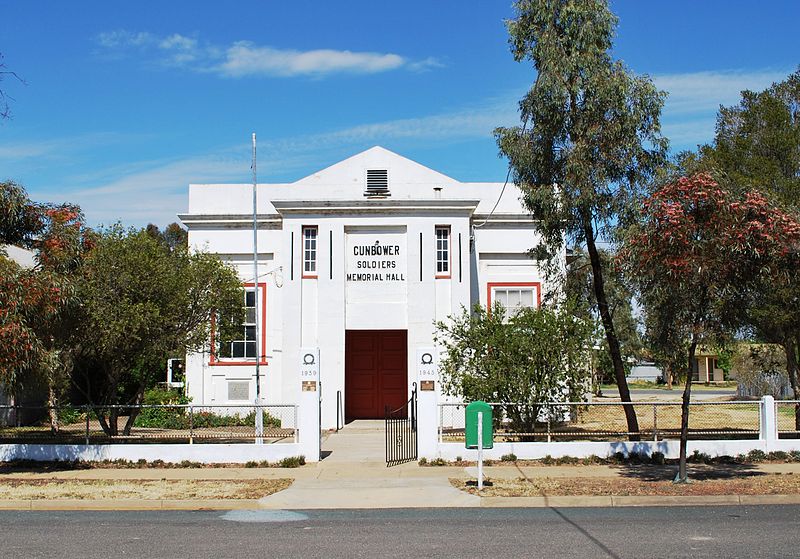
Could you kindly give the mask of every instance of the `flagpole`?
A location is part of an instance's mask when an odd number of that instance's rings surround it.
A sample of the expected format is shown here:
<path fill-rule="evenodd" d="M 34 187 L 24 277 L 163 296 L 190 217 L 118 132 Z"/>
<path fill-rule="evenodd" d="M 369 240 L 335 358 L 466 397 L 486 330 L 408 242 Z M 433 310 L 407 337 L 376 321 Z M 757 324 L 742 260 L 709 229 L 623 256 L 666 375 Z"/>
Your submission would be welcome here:
<path fill-rule="evenodd" d="M 258 260 L 257 227 L 257 177 L 256 154 L 256 135 L 254 131 L 252 134 L 252 174 L 253 184 L 252 191 L 253 205 L 252 209 L 253 215 L 253 280 L 255 299 L 255 351 L 256 355 L 255 370 L 255 382 L 256 386 L 255 405 L 255 420 L 256 444 L 263 444 L 263 413 L 261 409 L 260 362 L 262 349 L 259 344 L 260 336 L 260 325 L 264 318 L 259 316 Z"/>

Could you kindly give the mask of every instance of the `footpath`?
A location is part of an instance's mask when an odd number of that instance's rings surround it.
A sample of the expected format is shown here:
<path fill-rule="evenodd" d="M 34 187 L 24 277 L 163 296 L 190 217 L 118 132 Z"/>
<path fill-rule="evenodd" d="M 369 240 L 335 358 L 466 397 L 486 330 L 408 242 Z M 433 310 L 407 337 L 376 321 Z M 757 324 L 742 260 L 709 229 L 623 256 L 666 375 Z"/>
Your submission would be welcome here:
<path fill-rule="evenodd" d="M 288 479 L 294 480 L 289 488 L 259 499 L 0 499 L 0 510 L 153 510 L 310 509 L 478 507 L 596 507 L 643 506 L 800 504 L 800 495 L 603 496 L 536 496 L 518 497 L 482 496 L 465 492 L 451 485 L 450 479 L 475 479 L 475 468 L 448 466 L 420 466 L 414 462 L 388 468 L 383 460 L 384 436 L 378 425 L 368 423 L 347 428 L 325 440 L 323 461 L 296 468 L 203 468 L 81 469 L 58 471 L 11 471 L 0 474 L 0 482 L 42 480 L 101 480 L 110 482 L 132 480 L 243 480 Z M 577 466 L 504 466 L 486 466 L 485 473 L 490 480 L 547 478 L 552 479 L 592 478 L 600 482 L 631 475 L 631 468 L 611 465 Z M 800 463 L 768 463 L 749 466 L 748 473 L 800 475 Z M 709 471 L 717 466 L 692 465 L 690 472 Z M 659 473 L 658 466 L 646 466 L 648 474 Z M 663 475 L 675 467 L 663 467 Z"/>

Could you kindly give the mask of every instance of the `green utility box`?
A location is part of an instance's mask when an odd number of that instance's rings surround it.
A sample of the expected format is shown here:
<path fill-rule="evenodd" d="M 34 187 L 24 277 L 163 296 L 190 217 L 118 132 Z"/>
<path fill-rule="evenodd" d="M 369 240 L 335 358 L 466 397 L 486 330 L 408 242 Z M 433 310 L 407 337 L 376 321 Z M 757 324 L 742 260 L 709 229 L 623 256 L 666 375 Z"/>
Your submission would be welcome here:
<path fill-rule="evenodd" d="M 493 448 L 493 432 L 492 409 L 490 405 L 482 401 L 474 401 L 467 405 L 465 411 L 465 440 L 467 449 L 478 449 L 478 413 L 482 411 L 482 426 L 483 432 L 482 441 L 484 450 Z"/>

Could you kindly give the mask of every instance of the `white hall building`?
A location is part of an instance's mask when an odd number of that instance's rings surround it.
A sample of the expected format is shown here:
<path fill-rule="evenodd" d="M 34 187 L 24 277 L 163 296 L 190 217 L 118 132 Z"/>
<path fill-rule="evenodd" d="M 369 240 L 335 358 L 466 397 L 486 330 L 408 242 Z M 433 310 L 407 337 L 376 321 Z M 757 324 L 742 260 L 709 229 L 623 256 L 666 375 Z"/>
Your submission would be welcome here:
<path fill-rule="evenodd" d="M 380 147 L 374 147 L 290 184 L 258 184 L 258 308 L 254 308 L 252 203 L 252 184 L 190 184 L 188 212 L 179 216 L 189 231 L 189 246 L 214 253 L 236 267 L 244 285 L 247 317 L 238 340 L 213 340 L 206 351 L 187 356 L 186 372 L 187 392 L 195 404 L 211 405 L 250 404 L 255 397 L 255 325 L 259 324 L 261 397 L 266 404 L 297 403 L 301 390 L 300 368 L 308 348 L 318 348 L 321 391 L 321 427 L 334 428 L 340 420 L 383 417 L 385 407 L 398 408 L 407 400 L 414 384 L 420 384 L 418 358 L 433 349 L 434 323 L 477 303 L 485 305 L 500 301 L 508 307 L 540 305 L 544 280 L 536 263 L 527 253 L 537 242 L 533 219 L 520 202 L 518 192 L 511 183 L 503 190 L 503 183 L 463 183 Z"/>

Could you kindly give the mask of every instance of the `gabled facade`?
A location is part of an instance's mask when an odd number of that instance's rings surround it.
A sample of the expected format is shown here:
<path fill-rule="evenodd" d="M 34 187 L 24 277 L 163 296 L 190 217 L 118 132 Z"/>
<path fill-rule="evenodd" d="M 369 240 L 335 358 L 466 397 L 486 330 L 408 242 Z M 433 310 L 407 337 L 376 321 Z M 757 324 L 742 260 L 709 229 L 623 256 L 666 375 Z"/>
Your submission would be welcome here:
<path fill-rule="evenodd" d="M 526 252 L 537 243 L 533 220 L 520 203 L 517 191 L 509 184 L 501 198 L 503 183 L 463 183 L 382 148 L 375 147 L 290 184 L 258 184 L 258 278 L 253 279 L 252 184 L 190 184 L 188 212 L 179 216 L 189 231 L 189 246 L 215 253 L 236 267 L 247 291 L 248 318 L 239 340 L 217 340 L 203 353 L 187 356 L 186 376 L 188 393 L 196 404 L 240 404 L 252 402 L 255 395 L 254 325 L 260 325 L 261 398 L 268 403 L 295 403 L 300 395 L 301 348 L 318 348 L 322 399 L 322 428 L 331 428 L 344 419 L 383 417 L 385 407 L 397 408 L 406 401 L 414 383 L 419 385 L 417 351 L 433 348 L 434 323 L 477 303 L 486 304 L 499 300 L 508 306 L 540 305 L 544 286 L 539 268 Z M 259 289 L 257 308 L 251 291 Z"/>

